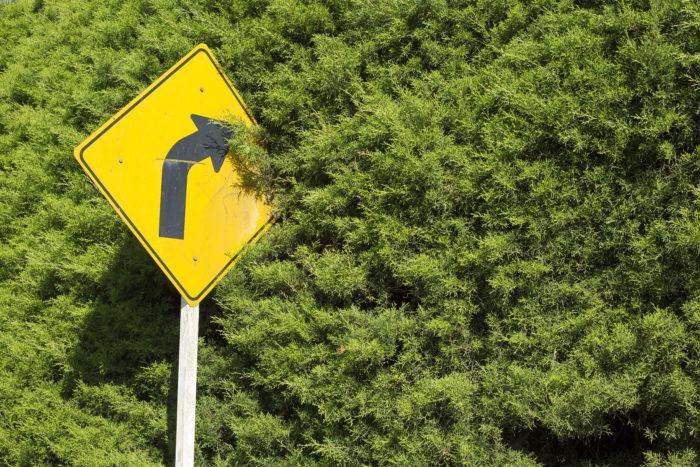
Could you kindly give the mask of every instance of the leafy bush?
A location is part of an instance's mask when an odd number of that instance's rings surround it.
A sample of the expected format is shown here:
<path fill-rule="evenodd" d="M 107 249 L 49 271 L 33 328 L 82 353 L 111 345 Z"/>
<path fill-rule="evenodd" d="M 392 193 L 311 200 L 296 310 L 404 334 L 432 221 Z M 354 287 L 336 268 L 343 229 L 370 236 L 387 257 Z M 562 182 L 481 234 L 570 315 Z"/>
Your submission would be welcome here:
<path fill-rule="evenodd" d="M 0 448 L 0 461 L 9 464 L 161 464 L 173 456 L 177 335 L 177 294 L 82 174 L 71 154 L 76 144 L 199 41 L 212 46 L 260 122 L 265 151 L 242 141 L 237 157 L 254 186 L 273 194 L 282 218 L 202 305 L 196 459 L 201 464 L 534 464 L 543 463 L 687 465 L 700 461 L 700 157 L 699 141 L 700 7 L 693 1 L 463 1 L 139 0 L 103 2 L 39 0 L 0 4 Z"/>

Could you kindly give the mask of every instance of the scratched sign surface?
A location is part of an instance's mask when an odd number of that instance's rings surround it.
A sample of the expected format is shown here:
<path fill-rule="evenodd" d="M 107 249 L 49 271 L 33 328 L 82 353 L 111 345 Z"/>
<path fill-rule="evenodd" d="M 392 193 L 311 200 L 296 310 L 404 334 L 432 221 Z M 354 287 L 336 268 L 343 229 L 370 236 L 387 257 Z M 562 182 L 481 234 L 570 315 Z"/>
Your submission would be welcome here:
<path fill-rule="evenodd" d="M 253 120 L 236 90 L 224 75 L 212 52 L 203 44 L 195 48 L 91 135 L 75 149 L 75 156 L 87 174 L 176 287 L 190 304 L 198 303 L 218 282 L 233 265 L 246 245 L 255 241 L 270 224 L 271 208 L 262 200 L 239 188 L 239 178 L 228 154 L 231 130 L 220 122 L 235 119 L 252 125 Z"/>

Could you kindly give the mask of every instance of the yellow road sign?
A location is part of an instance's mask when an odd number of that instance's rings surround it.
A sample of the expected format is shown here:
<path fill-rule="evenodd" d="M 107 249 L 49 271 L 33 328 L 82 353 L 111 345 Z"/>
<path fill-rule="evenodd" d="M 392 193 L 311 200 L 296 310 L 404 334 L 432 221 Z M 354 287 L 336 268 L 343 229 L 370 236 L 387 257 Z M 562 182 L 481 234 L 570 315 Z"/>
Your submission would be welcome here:
<path fill-rule="evenodd" d="M 190 52 L 79 145 L 75 150 L 75 157 L 91 179 L 175 286 L 191 305 L 198 303 L 219 281 L 234 264 L 245 247 L 255 241 L 271 224 L 271 206 L 238 186 L 240 180 L 228 154 L 231 131 L 220 122 L 236 118 L 248 124 L 255 123 L 238 93 L 223 73 L 210 49 L 202 43 Z"/>

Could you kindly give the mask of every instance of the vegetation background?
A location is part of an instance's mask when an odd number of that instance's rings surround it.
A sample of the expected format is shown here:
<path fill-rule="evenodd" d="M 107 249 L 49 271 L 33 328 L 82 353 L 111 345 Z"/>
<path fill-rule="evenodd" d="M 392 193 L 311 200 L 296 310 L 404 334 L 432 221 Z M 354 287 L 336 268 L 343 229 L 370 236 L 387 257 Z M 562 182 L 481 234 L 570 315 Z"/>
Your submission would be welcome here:
<path fill-rule="evenodd" d="M 144 465 L 170 463 L 173 454 L 179 296 L 72 160 L 74 146 L 200 41 L 211 46 L 259 120 L 266 151 L 240 143 L 239 162 L 260 169 L 250 182 L 273 193 L 282 219 L 202 305 L 196 459 L 199 464 L 401 464 L 609 464 L 690 465 L 700 462 L 700 3 L 694 1 L 414 0 L 45 0 L 0 4 L 0 465 Z"/>

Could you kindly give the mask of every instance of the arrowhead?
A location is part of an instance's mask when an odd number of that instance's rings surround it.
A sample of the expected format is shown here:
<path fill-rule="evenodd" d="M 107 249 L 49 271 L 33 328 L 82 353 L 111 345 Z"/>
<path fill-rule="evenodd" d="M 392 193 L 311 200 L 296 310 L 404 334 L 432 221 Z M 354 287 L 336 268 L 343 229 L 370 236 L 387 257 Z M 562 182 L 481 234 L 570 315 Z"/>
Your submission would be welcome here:
<path fill-rule="evenodd" d="M 208 132 L 209 128 L 217 124 L 223 124 L 223 122 L 196 114 L 191 114 L 191 118 L 194 123 L 197 127 L 199 131 L 203 131 Z"/>
<path fill-rule="evenodd" d="M 228 152 L 229 148 L 229 140 L 233 135 L 230 129 L 226 126 L 224 122 L 195 114 L 191 114 L 191 118 L 198 130 L 199 135 L 211 159 L 215 172 L 219 171 Z"/>

